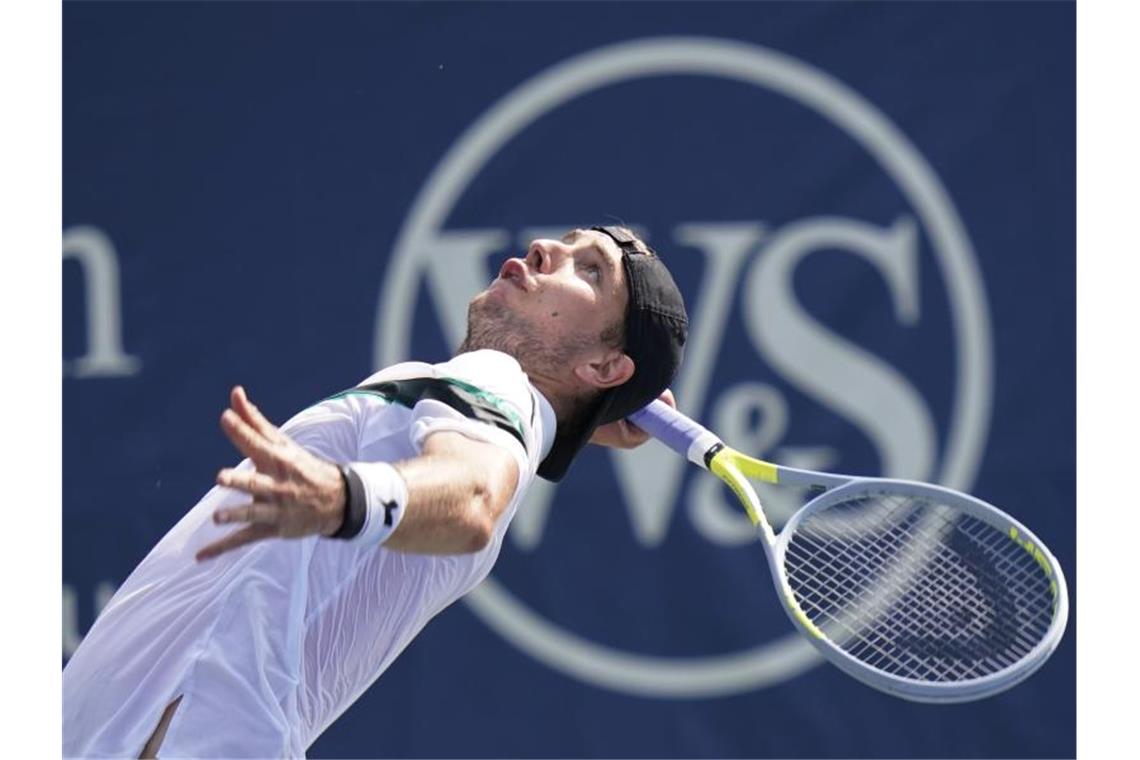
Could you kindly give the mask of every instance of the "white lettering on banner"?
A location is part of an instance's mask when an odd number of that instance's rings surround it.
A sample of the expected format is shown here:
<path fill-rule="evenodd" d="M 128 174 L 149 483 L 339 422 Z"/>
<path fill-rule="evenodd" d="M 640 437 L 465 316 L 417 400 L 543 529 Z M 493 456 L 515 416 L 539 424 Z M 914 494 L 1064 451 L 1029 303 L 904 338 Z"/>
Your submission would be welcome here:
<path fill-rule="evenodd" d="M 73 258 L 78 261 L 83 271 L 85 287 L 87 353 L 71 362 L 65 362 L 65 373 L 81 378 L 130 376 L 141 370 L 141 361 L 136 357 L 126 354 L 123 349 L 119 268 L 117 254 L 111 241 L 105 233 L 93 226 L 74 226 L 63 233 L 63 259 Z"/>
<path fill-rule="evenodd" d="M 63 584 L 62 591 L 62 654 L 65 659 L 70 657 L 76 651 L 82 640 L 85 631 L 80 631 L 79 620 L 79 613 L 78 594 L 74 586 L 67 584 Z M 94 617 L 98 616 L 113 596 L 117 588 L 115 584 L 108 580 L 103 580 L 96 584 L 93 595 Z"/>
<path fill-rule="evenodd" d="M 681 244 L 697 248 L 705 255 L 705 275 L 697 295 L 690 305 L 690 333 L 686 346 L 686 356 L 673 386 L 679 409 L 695 413 L 704 407 L 710 378 L 722 345 L 724 328 L 732 306 L 741 267 L 764 235 L 764 228 L 757 224 L 706 224 L 690 223 L 677 228 L 675 238 Z M 663 446 L 651 445 L 628 451 L 615 451 L 610 454 L 625 504 L 629 508 L 635 537 L 643 547 L 659 546 L 666 536 L 682 479 L 689 463 Z M 645 472 L 655 473 L 652 478 L 645 478 Z"/>
<path fill-rule="evenodd" d="M 870 157 L 901 192 L 910 212 L 886 228 L 855 219 L 811 216 L 770 231 L 761 221 L 676 223 L 671 230 L 647 230 L 703 256 L 703 278 L 689 304 L 692 327 L 687 356 L 674 387 L 680 409 L 696 414 L 711 408 L 713 425 L 733 444 L 791 465 L 825 469 L 838 460 L 838 451 L 822 445 L 781 445 L 788 422 L 787 400 L 776 386 L 752 382 L 726 387 L 707 399 L 727 324 L 741 286 L 745 329 L 759 356 L 784 382 L 857 427 L 875 447 L 885 475 L 930 479 L 967 491 L 975 476 L 988 431 L 992 380 L 990 325 L 984 289 L 968 236 L 940 180 L 908 139 L 873 105 L 825 72 L 778 52 L 744 42 L 709 38 L 667 37 L 623 42 L 583 53 L 533 76 L 496 102 L 462 134 L 427 178 L 399 232 L 381 288 L 374 337 L 374 363 L 379 368 L 408 358 L 418 287 L 426 276 L 432 304 L 451 344 L 457 346 L 464 332 L 466 303 L 490 278 L 486 260 L 514 237 L 501 229 L 444 230 L 448 217 L 479 172 L 509 142 L 543 116 L 585 94 L 619 83 L 664 76 L 720 78 L 784 96 L 835 125 Z M 821 662 L 817 653 L 795 633 L 739 651 L 712 656 L 662 657 L 624 651 L 587 639 L 540 616 L 493 575 L 464 599 L 475 615 L 507 641 L 558 672 L 617 691 L 657 698 L 692 698 L 724 695 L 780 683 Z M 920 392 L 896 368 L 828 329 L 797 302 L 791 280 L 800 262 L 823 246 L 869 263 L 886 284 L 897 324 L 915 325 L 921 312 L 918 270 L 921 234 L 929 244 L 929 253 L 947 293 L 952 328 L 953 394 L 941 452 L 934 420 Z M 656 444 L 613 454 L 612 461 L 636 545 L 648 549 L 661 545 L 671 527 L 687 465 Z M 710 477 L 692 477 L 683 502 L 693 528 L 715 545 L 741 545 L 755 538 Z M 511 526 L 512 544 L 523 550 L 540 551 L 556 484 L 538 481 Z M 795 493 L 761 491 L 779 523 L 798 502 Z M 530 233 L 550 229 L 546 224 L 516 229 L 520 245 Z"/>
<path fill-rule="evenodd" d="M 746 283 L 747 295 L 744 301 L 745 324 L 769 366 L 800 389 L 857 426 L 874 442 L 885 476 L 917 480 L 927 480 L 932 474 L 936 445 L 935 423 L 919 392 L 895 368 L 823 327 L 796 300 L 792 284 L 795 267 L 811 252 L 825 247 L 859 255 L 872 264 L 883 276 L 893 300 L 897 320 L 904 325 L 915 325 L 920 315 L 917 235 L 911 219 L 901 219 L 887 232 L 847 219 L 805 220 L 782 229 L 756 261 Z"/>
<path fill-rule="evenodd" d="M 492 253 L 504 249 L 510 239 L 506 232 L 497 230 L 466 230 L 442 233 L 432 238 L 427 256 L 428 266 L 426 277 L 441 323 L 442 328 L 450 346 L 458 346 L 465 335 L 467 323 L 467 306 L 473 294 L 484 287 L 490 280 L 486 259 Z"/>
<path fill-rule="evenodd" d="M 744 381 L 722 391 L 713 410 L 712 429 L 733 447 L 763 458 L 774 450 L 786 431 L 788 420 L 787 402 L 779 389 L 767 384 Z M 711 542 L 727 546 L 747 544 L 756 541 L 760 535 L 740 507 L 736 498 L 726 497 L 722 482 L 715 478 L 697 477 L 691 479 L 687 501 L 694 527 Z M 802 503 L 799 490 L 783 487 L 764 491 L 762 502 L 769 520 L 777 527 Z M 787 462 L 786 455 L 778 461 Z"/>
<path fill-rule="evenodd" d="M 78 618 L 78 605 L 77 594 L 74 588 L 64 583 L 62 590 L 62 651 L 64 659 L 70 657 L 78 647 L 82 639 L 82 634 L 79 629 Z"/>

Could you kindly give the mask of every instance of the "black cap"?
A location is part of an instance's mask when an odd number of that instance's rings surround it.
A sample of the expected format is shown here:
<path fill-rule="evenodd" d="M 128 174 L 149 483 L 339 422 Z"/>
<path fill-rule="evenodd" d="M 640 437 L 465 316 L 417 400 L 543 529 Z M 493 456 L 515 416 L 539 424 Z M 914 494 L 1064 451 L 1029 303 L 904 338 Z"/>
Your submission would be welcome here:
<path fill-rule="evenodd" d="M 634 361 L 635 373 L 626 383 L 604 391 L 581 425 L 564 433 L 560 429 L 549 454 L 540 464 L 537 473 L 547 480 L 557 481 L 562 479 L 575 456 L 588 441 L 598 426 L 621 419 L 640 409 L 658 397 L 672 382 L 681 363 L 688 325 L 683 299 L 669 271 L 653 250 L 620 227 L 597 226 L 590 229 L 603 233 L 615 241 L 622 252 L 622 263 L 629 295 L 625 323 L 625 352 Z"/>

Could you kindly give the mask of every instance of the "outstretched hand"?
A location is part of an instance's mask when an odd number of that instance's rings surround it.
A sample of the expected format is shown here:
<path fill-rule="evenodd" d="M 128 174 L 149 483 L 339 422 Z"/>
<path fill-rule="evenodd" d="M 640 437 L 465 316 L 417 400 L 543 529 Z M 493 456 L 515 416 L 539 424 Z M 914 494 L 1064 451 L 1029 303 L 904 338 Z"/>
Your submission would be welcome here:
<path fill-rule="evenodd" d="M 649 434 L 626 419 L 622 419 L 598 427 L 590 439 L 590 443 L 613 448 L 631 449 L 643 444 L 650 438 Z M 657 398 L 676 409 L 676 403 L 672 391 L 667 389 Z"/>
<path fill-rule="evenodd" d="M 200 550 L 195 557 L 199 560 L 211 558 L 241 546 L 271 537 L 293 538 L 317 534 L 330 535 L 338 530 L 343 520 L 346 495 L 340 472 L 336 465 L 312 455 L 267 420 L 248 399 L 243 388 L 239 386 L 231 390 L 230 407 L 221 415 L 221 427 L 234 446 L 254 464 L 256 470 L 221 469 L 216 480 L 218 485 L 241 490 L 253 498 L 246 504 L 215 510 L 213 518 L 217 524 L 245 524 L 241 528 Z"/>

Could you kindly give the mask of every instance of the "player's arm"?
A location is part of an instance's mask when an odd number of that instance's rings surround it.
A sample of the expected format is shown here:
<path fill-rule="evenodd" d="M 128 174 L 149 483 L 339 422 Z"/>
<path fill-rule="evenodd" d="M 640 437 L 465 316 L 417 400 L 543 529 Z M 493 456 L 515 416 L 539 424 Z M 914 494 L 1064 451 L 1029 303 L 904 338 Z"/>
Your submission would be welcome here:
<path fill-rule="evenodd" d="M 408 501 L 404 518 L 384 544 L 387 548 L 424 554 L 453 554 L 479 551 L 490 542 L 497 520 L 510 502 L 518 483 L 518 467 L 513 456 L 498 445 L 472 439 L 458 432 L 440 431 L 426 437 L 421 456 L 395 463 L 394 468 L 407 485 Z"/>
<path fill-rule="evenodd" d="M 494 445 L 468 438 L 459 433 L 440 431 L 426 437 L 420 455 L 389 468 L 363 466 L 355 473 L 370 499 L 398 487 L 405 501 L 400 520 L 387 538 L 386 545 L 400 550 L 427 553 L 462 553 L 480 550 L 490 538 L 495 522 L 514 494 L 519 474 L 513 455 Z M 350 492 L 338 466 L 307 451 L 269 422 L 238 387 L 231 392 L 231 407 L 222 414 L 221 427 L 237 448 L 254 463 L 255 469 L 222 469 L 216 478 L 219 485 L 244 491 L 252 498 L 249 503 L 216 511 L 213 518 L 217 523 L 243 526 L 197 552 L 198 559 L 208 559 L 243 545 L 270 538 L 293 538 L 319 534 L 331 537 L 344 525 Z"/>

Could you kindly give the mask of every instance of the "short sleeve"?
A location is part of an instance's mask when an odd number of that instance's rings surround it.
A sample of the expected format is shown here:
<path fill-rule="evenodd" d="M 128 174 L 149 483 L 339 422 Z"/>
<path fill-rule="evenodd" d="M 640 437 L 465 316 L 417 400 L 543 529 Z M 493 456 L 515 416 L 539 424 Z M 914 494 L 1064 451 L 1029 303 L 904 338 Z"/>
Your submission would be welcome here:
<path fill-rule="evenodd" d="M 518 464 L 521 483 L 531 480 L 541 459 L 549 449 L 554 430 L 553 412 L 533 387 L 516 359 L 504 353 L 492 350 L 479 350 L 463 353 L 446 362 L 437 364 L 407 363 L 385 368 L 348 393 L 359 398 L 359 394 L 372 394 L 399 410 L 399 422 L 390 426 L 391 431 L 402 429 L 399 437 L 416 454 L 422 454 L 426 439 L 435 432 L 457 432 L 472 439 L 490 443 L 510 451 Z"/>
<path fill-rule="evenodd" d="M 490 411 L 487 416 L 499 420 L 501 424 L 492 424 L 480 419 L 478 414 L 466 414 L 436 399 L 424 399 L 415 405 L 410 433 L 411 440 L 417 451 L 422 451 L 423 443 L 431 433 L 446 430 L 460 433 L 468 437 L 497 445 L 510 451 L 518 464 L 521 483 L 528 480 L 534 469 L 536 458 L 531 450 L 541 445 L 536 436 L 534 402 L 526 376 L 515 358 L 497 351 L 479 350 L 458 355 L 449 361 L 434 367 L 434 375 L 453 384 L 454 390 L 472 406 L 480 406 Z"/>
<path fill-rule="evenodd" d="M 432 434 L 438 432 L 456 432 L 472 439 L 492 444 L 509 451 L 515 459 L 520 475 L 529 471 L 529 460 L 525 449 L 519 439 L 499 427 L 489 423 L 468 417 L 446 403 L 432 399 L 425 399 L 418 402 L 413 409 L 409 435 L 411 442 L 417 453 L 421 453 L 426 440 Z"/>
<path fill-rule="evenodd" d="M 437 376 L 448 378 L 469 386 L 471 390 L 486 396 L 490 403 L 501 408 L 510 408 L 517 417 L 519 424 L 528 428 L 533 426 L 536 411 L 528 380 L 517 361 L 509 355 L 494 350 L 481 350 L 462 354 L 443 364 L 435 366 Z"/>

